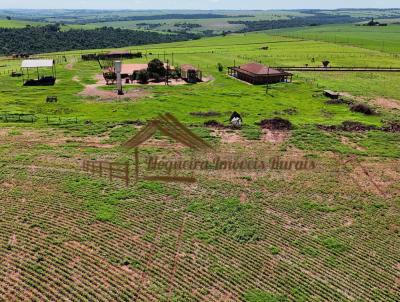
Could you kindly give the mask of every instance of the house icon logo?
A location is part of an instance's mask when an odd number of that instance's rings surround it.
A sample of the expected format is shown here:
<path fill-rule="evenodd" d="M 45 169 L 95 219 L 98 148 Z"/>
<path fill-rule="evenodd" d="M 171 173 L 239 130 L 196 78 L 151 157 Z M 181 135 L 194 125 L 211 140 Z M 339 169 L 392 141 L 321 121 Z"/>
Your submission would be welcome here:
<path fill-rule="evenodd" d="M 172 114 L 166 113 L 152 120 L 133 137 L 122 145 L 126 150 L 134 150 L 134 167 L 130 166 L 129 162 L 124 163 L 116 162 L 108 162 L 92 160 L 83 160 L 82 165 L 83 171 L 102 177 L 107 176 L 110 181 L 117 179 L 124 180 L 127 187 L 131 182 L 148 181 L 192 183 L 196 183 L 195 173 L 201 172 L 205 173 L 209 172 L 214 173 L 218 172 L 223 174 L 230 171 L 236 173 L 257 172 L 279 170 L 313 170 L 317 167 L 314 160 L 306 158 L 282 158 L 278 156 L 254 158 L 246 153 L 242 154 L 218 152 L 211 144 L 201 138 L 180 122 Z M 167 149 L 167 155 L 162 155 L 162 150 L 145 155 L 141 160 L 139 153 L 139 148 L 154 135 L 158 132 L 172 139 L 193 151 L 194 152 L 177 152 L 173 155 Z"/>
<path fill-rule="evenodd" d="M 151 121 L 132 138 L 122 145 L 127 149 L 130 150 L 134 149 L 135 165 L 135 169 L 134 173 L 137 181 L 141 179 L 151 181 L 178 182 L 192 183 L 197 181 L 196 180 L 193 175 L 184 177 L 175 175 L 157 176 L 143 176 L 140 178 L 139 173 L 140 162 L 139 159 L 139 147 L 153 136 L 157 131 L 170 138 L 195 151 L 205 153 L 214 153 L 215 149 L 207 142 L 194 133 L 179 121 L 170 113 L 166 113 Z M 152 166 L 155 168 L 161 164 L 157 159 L 150 159 L 148 162 L 148 167 Z"/>
<path fill-rule="evenodd" d="M 160 115 L 158 118 L 151 121 L 136 135 L 131 139 L 124 144 L 123 146 L 128 149 L 132 149 L 137 148 L 142 144 L 149 139 L 158 131 L 165 135 L 186 146 L 194 150 L 198 151 L 211 152 L 215 149 L 207 142 L 202 139 L 177 120 L 172 114 L 166 113 L 168 114 Z"/>

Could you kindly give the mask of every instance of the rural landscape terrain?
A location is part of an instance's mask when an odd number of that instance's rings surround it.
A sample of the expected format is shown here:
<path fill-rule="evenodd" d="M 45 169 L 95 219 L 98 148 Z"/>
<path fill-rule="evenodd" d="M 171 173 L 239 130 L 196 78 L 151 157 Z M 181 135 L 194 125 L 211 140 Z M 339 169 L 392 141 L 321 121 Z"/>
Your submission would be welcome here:
<path fill-rule="evenodd" d="M 269 302 L 400 301 L 400 9 L 285 10 L 279 11 L 169 11 L 7 10 L 0 10 L 0 301 L 220 301 Z M 112 170 L 98 173 L 84 167 L 87 162 L 115 163 L 134 169 L 136 150 L 126 148 L 125 143 L 143 131 L 149 122 L 169 112 L 186 128 L 222 154 L 234 154 L 240 158 L 283 159 L 314 162 L 314 169 L 289 169 L 196 171 L 196 183 L 111 179 Z M 140 146 L 141 155 L 167 157 L 197 154 L 158 130 L 152 137 Z M 272 69 L 285 73 L 285 79 L 278 82 L 253 85 L 229 72 L 248 64 L 267 66 L 268 77 Z M 118 95 L 116 60 L 121 60 L 127 74 Z M 186 65 L 197 72 L 195 84 L 184 73 Z M 240 113 L 241 125 L 235 128 L 230 119 L 233 112 Z M 146 170 L 147 162 L 139 160 L 140 171 Z M 49 61 L 55 64 L 43 68 Z"/>

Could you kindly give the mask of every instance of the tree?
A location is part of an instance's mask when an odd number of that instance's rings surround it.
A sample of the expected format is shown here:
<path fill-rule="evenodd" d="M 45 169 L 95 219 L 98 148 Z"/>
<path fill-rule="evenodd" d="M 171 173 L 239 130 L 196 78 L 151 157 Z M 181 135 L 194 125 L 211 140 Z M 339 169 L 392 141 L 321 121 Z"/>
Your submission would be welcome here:
<path fill-rule="evenodd" d="M 11 20 L 11 17 L 9 16 L 6 17 L 7 20 Z"/>
<path fill-rule="evenodd" d="M 222 64 L 220 63 L 218 63 L 217 66 L 219 72 L 222 72 L 224 68 Z"/>
<path fill-rule="evenodd" d="M 324 67 L 328 67 L 330 63 L 330 61 L 326 60 L 324 61 L 322 61 L 322 63 Z"/>
<path fill-rule="evenodd" d="M 164 63 L 158 59 L 154 59 L 148 63 L 148 67 L 147 71 L 151 74 L 156 74 L 162 77 L 166 75 L 166 70 L 164 66 Z"/>

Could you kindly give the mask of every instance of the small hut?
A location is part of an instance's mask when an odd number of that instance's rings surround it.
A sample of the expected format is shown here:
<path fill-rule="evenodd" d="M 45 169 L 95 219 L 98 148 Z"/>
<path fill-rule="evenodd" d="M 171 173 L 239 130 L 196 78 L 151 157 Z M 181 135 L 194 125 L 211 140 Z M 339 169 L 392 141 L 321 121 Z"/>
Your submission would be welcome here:
<path fill-rule="evenodd" d="M 55 64 L 54 60 L 44 59 L 37 59 L 33 60 L 26 60 L 22 61 L 21 68 L 23 75 L 23 84 L 26 86 L 51 86 L 55 84 L 56 78 L 56 73 Z M 35 78 L 31 77 L 35 75 Z"/>
<path fill-rule="evenodd" d="M 292 82 L 292 74 L 284 71 L 271 68 L 258 63 L 250 63 L 236 67 L 228 67 L 228 71 L 229 75 L 252 84 L 258 85 L 259 84 L 270 84 L 282 82 Z"/>
<path fill-rule="evenodd" d="M 202 71 L 197 68 L 193 66 L 188 64 L 183 64 L 185 65 L 181 65 L 181 78 L 190 83 L 195 83 L 201 81 L 202 81 Z"/>

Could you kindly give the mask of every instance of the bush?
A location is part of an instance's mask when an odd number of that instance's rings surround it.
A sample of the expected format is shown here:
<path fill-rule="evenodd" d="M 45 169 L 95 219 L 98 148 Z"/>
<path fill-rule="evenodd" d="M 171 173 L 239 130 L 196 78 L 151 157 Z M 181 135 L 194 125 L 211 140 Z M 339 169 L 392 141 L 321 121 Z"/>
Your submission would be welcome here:
<path fill-rule="evenodd" d="M 219 72 L 222 72 L 224 69 L 223 65 L 220 63 L 218 63 L 217 66 Z"/>
<path fill-rule="evenodd" d="M 147 71 L 152 74 L 157 74 L 162 77 L 166 75 L 166 70 L 164 66 L 164 63 L 158 59 L 154 59 L 148 63 L 148 67 Z"/>
<path fill-rule="evenodd" d="M 322 61 L 322 63 L 324 67 L 328 67 L 330 63 L 330 61 L 324 60 L 326 61 Z"/>
<path fill-rule="evenodd" d="M 368 105 L 367 104 L 357 103 L 359 104 L 355 104 L 350 107 L 350 110 L 354 112 L 358 112 L 363 113 L 366 115 L 373 115 L 375 113 L 373 109 Z"/>
<path fill-rule="evenodd" d="M 149 73 L 145 70 L 143 70 L 138 72 L 136 78 L 138 81 L 139 82 L 143 84 L 147 84 L 149 80 Z"/>

